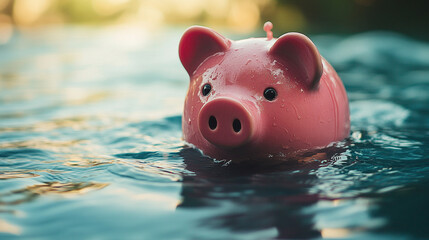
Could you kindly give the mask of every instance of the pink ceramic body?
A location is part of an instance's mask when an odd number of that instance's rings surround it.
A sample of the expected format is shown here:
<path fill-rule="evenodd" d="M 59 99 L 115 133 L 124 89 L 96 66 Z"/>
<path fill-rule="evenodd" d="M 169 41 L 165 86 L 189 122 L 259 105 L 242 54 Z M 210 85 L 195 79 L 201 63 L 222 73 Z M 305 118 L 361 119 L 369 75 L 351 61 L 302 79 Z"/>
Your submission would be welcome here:
<path fill-rule="evenodd" d="M 302 59 L 298 61 L 292 56 L 283 57 L 284 54 L 275 55 L 272 49 L 277 39 L 256 38 L 234 41 L 225 38 L 209 29 L 194 27 L 187 31 L 202 31 L 202 35 L 209 34 L 223 45 L 220 49 L 215 49 L 213 55 L 208 49 L 219 43 L 211 43 L 205 39 L 201 45 L 208 44 L 207 49 L 199 48 L 199 52 L 207 50 L 208 56 L 193 60 L 187 60 L 186 51 L 191 51 L 200 43 L 182 38 L 179 54 L 190 76 L 190 86 L 185 100 L 182 124 L 184 140 L 202 150 L 204 154 L 217 159 L 254 160 L 276 157 L 287 158 L 303 151 L 327 146 L 333 142 L 342 140 L 349 135 L 350 126 L 348 100 L 345 89 L 338 75 L 328 62 L 319 55 L 316 48 L 310 48 L 320 66 L 309 66 L 316 69 L 320 68 L 320 74 L 314 77 L 317 81 L 308 83 L 308 76 L 304 74 L 309 63 Z M 272 102 L 264 98 L 264 89 L 273 87 L 278 92 L 276 97 Z M 202 89 L 205 84 L 210 84 L 212 89 L 207 96 L 203 96 Z M 218 124 L 214 130 L 209 125 L 209 120 L 212 116 L 216 118 Z M 240 122 L 240 132 L 234 131 L 233 122 L 237 118 Z"/>

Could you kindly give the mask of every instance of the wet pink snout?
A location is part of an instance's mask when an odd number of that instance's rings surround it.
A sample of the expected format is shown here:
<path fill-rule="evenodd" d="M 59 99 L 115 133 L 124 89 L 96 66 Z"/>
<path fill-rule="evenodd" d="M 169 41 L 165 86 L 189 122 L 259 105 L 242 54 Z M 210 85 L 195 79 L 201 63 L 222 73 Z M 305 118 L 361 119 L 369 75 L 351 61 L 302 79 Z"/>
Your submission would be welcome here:
<path fill-rule="evenodd" d="M 254 134 L 255 130 L 255 122 L 248 108 L 238 101 L 232 98 L 220 97 L 209 102 L 204 105 L 199 114 L 198 123 L 200 131 L 205 139 L 211 143 L 220 147 L 231 148 L 242 146 L 248 142 Z"/>

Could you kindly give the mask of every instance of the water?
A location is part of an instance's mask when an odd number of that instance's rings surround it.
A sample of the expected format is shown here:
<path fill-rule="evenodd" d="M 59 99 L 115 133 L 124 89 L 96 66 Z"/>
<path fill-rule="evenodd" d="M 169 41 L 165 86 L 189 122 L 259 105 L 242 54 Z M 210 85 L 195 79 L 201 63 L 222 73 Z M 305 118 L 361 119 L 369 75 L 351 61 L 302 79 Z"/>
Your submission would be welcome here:
<path fill-rule="evenodd" d="M 177 47 L 182 30 L 171 29 L 154 33 L 146 32 L 139 28 L 93 28 L 70 27 L 33 30 L 16 33 L 10 43 L 0 46 L 0 239 L 124 239 L 259 239 L 282 238 L 376 238 L 385 239 L 428 238 L 429 164 L 429 44 L 391 33 L 369 33 L 346 37 L 327 35 L 312 36 L 321 52 L 337 69 L 345 84 L 350 100 L 352 130 L 350 138 L 331 148 L 320 151 L 321 161 L 308 161 L 271 167 L 250 167 L 214 162 L 185 145 L 181 138 L 181 113 L 188 82 L 187 77 L 178 60 Z"/>

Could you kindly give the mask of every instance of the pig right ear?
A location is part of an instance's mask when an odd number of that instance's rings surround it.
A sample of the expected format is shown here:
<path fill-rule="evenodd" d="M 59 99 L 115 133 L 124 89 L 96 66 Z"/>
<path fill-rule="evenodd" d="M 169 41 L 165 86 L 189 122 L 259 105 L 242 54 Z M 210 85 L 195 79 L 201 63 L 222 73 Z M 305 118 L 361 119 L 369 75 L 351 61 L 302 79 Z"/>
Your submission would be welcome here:
<path fill-rule="evenodd" d="M 218 33 L 208 28 L 199 26 L 194 26 L 187 29 L 183 35 L 180 41 L 179 46 L 179 57 L 184 67 L 190 76 L 193 74 L 193 73 L 202 62 L 210 56 L 216 53 L 226 51 L 230 46 L 231 42 L 229 40 Z"/>
<path fill-rule="evenodd" d="M 304 35 L 299 33 L 287 33 L 278 38 L 269 51 L 270 53 L 280 60 L 288 61 L 294 64 L 298 71 L 301 75 L 301 82 L 309 89 L 316 89 L 318 85 L 323 72 L 323 68 L 322 61 L 321 57 L 316 47 L 310 39 Z"/>

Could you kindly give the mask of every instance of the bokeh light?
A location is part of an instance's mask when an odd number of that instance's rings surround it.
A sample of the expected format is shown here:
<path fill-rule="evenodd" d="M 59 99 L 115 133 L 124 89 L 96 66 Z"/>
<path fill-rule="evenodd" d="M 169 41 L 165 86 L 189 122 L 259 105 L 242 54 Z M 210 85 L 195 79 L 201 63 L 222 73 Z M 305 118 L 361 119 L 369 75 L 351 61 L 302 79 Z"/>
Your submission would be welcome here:
<path fill-rule="evenodd" d="M 52 3 L 52 0 L 39 0 L 35 1 L 31 0 L 15 0 L 13 7 L 13 18 L 16 23 L 20 25 L 29 25 L 35 22 L 41 18 L 48 9 Z"/>
<path fill-rule="evenodd" d="M 183 27 L 197 24 L 242 34 L 249 34 L 255 31 L 262 31 L 261 26 L 266 21 L 273 21 L 275 37 L 285 32 L 292 31 L 298 31 L 307 33 L 334 32 L 352 33 L 371 30 L 392 30 L 422 37 L 428 37 L 427 27 L 428 17 L 425 11 L 429 6 L 429 2 L 423 1 L 416 1 L 405 10 L 400 2 L 365 0 L 344 1 L 340 0 L 319 1 L 279 0 L 162 0 L 156 1 L 152 0 L 0 0 L 0 44 L 7 42 L 13 33 L 14 28 L 24 28 L 44 26 L 48 25 L 77 24 L 105 25 L 118 24 L 138 25 L 151 30 L 158 29 L 165 26 L 178 26 Z"/>
<path fill-rule="evenodd" d="M 13 31 L 12 19 L 7 15 L 3 14 L 0 14 L 0 44 L 3 44 L 8 42 L 12 35 Z"/>

